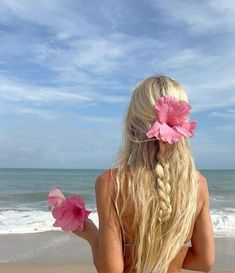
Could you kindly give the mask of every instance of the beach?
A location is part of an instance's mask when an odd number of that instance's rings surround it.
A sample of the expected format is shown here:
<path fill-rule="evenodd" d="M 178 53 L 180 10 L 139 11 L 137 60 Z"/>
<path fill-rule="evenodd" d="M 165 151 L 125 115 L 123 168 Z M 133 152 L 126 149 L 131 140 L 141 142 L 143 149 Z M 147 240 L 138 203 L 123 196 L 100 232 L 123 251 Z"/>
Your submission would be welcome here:
<path fill-rule="evenodd" d="M 48 193 L 53 185 L 58 186 L 66 196 L 76 193 L 84 197 L 86 204 L 86 208 L 91 211 L 89 218 L 98 226 L 99 225 L 95 199 L 94 186 L 96 178 L 104 170 L 62 169 L 0 169 L 0 273 L 76 273 L 96 272 L 95 268 L 92 262 L 92 255 L 90 247 L 87 242 L 71 232 L 64 232 L 59 228 L 53 227 L 54 220 L 47 202 Z M 210 198 L 210 211 L 212 219 L 216 245 L 216 260 L 211 272 L 235 272 L 235 261 L 233 252 L 235 248 L 235 202 L 234 197 L 235 191 L 234 187 L 235 175 L 235 171 L 206 170 L 201 172 L 206 176 L 209 184 Z M 187 270 L 182 270 L 182 273 L 192 272 Z M 223 185 L 219 182 L 223 180 Z"/>
<path fill-rule="evenodd" d="M 42 265 L 38 264 L 40 265 L 17 265 L 5 266 L 1 267 L 1 271 L 0 272 L 9 273 L 81 273 L 95 273 L 97 272 L 93 266 L 94 265 L 88 264 L 75 264 L 47 265 Z M 235 272 L 235 271 L 214 270 L 213 270 L 209 272 L 220 273 L 231 273 Z M 183 270 L 182 273 L 189 273 L 191 272 L 198 273 L 198 271 L 195 271 Z"/>
<path fill-rule="evenodd" d="M 0 273 L 77 273 L 81 272 L 86 273 L 95 273 L 96 271 L 92 261 L 92 254 L 88 243 L 73 233 L 56 231 L 50 231 L 48 232 L 26 234 L 14 234 L 0 235 L 0 255 L 1 259 L 0 268 Z M 235 272 L 235 261 L 233 255 L 235 244 L 235 238 L 215 238 L 216 244 L 216 261 L 211 272 Z M 183 273 L 192 272 L 187 270 L 182 270 Z"/>

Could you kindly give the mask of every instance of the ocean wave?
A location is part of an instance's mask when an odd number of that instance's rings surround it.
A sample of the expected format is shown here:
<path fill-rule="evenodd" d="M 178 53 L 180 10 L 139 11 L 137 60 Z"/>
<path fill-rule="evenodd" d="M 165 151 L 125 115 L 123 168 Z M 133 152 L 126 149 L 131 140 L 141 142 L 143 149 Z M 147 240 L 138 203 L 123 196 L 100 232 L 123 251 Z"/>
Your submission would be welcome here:
<path fill-rule="evenodd" d="M 212 209 L 211 212 L 211 216 L 213 225 L 213 229 L 216 236 L 217 237 L 235 237 L 235 209 L 233 208 L 224 208 L 222 209 Z"/>
<path fill-rule="evenodd" d="M 49 231 L 61 231 L 61 229 L 53 226 L 53 224 L 55 221 L 50 211 L 33 210 L 19 209 L 15 210 L 11 209 L 2 209 L 0 212 L 0 234 L 6 234 L 29 233 L 33 233 Z M 94 223 L 98 226 L 98 216 L 96 211 L 92 208 L 87 207 L 88 210 L 92 211 L 89 216 L 89 219 L 93 220 Z"/>
<path fill-rule="evenodd" d="M 50 211 L 32 210 L 28 210 L 23 208 L 21 209 L 4 209 L 0 210 L 0 234 L 26 233 L 33 233 L 49 231 L 61 231 L 60 228 L 53 227 L 54 219 Z M 225 208 L 221 209 L 211 209 L 211 215 L 215 237 L 235 237 L 235 208 Z M 95 205 L 86 208 L 91 211 L 89 218 L 95 223 L 97 227 L 99 226 L 98 217 Z"/>
<path fill-rule="evenodd" d="M 14 193 L 16 192 L 10 193 L 4 193 L 0 194 L 0 199 L 1 201 L 5 201 L 5 200 L 9 202 L 10 201 L 21 202 L 19 201 L 30 202 L 34 202 L 47 200 L 48 195 L 49 191 L 44 191 L 34 192 L 36 191 L 29 192 L 31 191 L 27 192 L 23 191 L 25 192 L 20 193 L 22 192 Z M 64 195 L 67 196 L 73 195 L 73 193 L 69 192 L 63 192 Z M 81 195 L 83 194 L 82 192 Z"/>

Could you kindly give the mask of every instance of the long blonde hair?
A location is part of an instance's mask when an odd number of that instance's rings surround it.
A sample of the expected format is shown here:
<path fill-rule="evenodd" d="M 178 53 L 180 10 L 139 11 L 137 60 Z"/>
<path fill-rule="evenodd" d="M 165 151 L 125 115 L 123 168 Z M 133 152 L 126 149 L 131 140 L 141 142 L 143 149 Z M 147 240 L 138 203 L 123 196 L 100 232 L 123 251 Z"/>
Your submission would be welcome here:
<path fill-rule="evenodd" d="M 170 262 L 174 259 L 189 234 L 191 225 L 196 211 L 197 189 L 198 174 L 191 153 L 189 139 L 184 137 L 178 142 L 170 144 L 159 141 L 155 138 L 151 139 L 147 139 L 146 134 L 156 119 L 154 104 L 161 96 L 168 95 L 172 96 L 180 100 L 188 101 L 186 93 L 179 83 L 167 76 L 154 76 L 144 80 L 137 85 L 132 95 L 131 100 L 124 121 L 122 146 L 117 154 L 114 165 L 116 164 L 117 170 L 114 181 L 115 189 L 115 207 L 125 242 L 125 234 L 127 234 L 126 222 L 127 212 L 132 208 L 131 217 L 133 217 L 132 226 L 128 225 L 128 230 L 132 232 L 133 243 L 136 245 L 132 248 L 132 267 L 130 272 L 145 273 L 157 272 L 160 273 L 166 273 Z"/>

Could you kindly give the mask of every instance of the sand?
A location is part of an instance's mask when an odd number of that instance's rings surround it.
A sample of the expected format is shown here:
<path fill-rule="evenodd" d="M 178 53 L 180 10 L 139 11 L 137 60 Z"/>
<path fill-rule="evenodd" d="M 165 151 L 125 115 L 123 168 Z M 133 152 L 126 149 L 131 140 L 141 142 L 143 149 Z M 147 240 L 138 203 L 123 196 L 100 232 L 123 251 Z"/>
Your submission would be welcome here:
<path fill-rule="evenodd" d="M 68 264 L 64 263 L 64 264 L 51 265 L 35 264 L 10 264 L 12 265 L 6 264 L 2 264 L 0 267 L 0 272 L 3 273 L 97 273 L 94 266 L 91 264 L 85 264 L 81 263 L 73 264 L 72 263 Z M 210 272 L 230 273 L 235 272 L 235 270 L 233 271 L 227 271 L 216 269 L 218 270 L 214 269 Z M 182 270 L 182 273 L 188 273 L 192 272 L 196 273 L 196 271 Z"/>
<path fill-rule="evenodd" d="M 71 233 L 59 232 L 42 232 L 44 233 L 21 234 L 16 234 L 0 235 L 0 273 L 81 273 L 93 273 L 97 272 L 92 262 L 92 254 L 88 243 L 79 237 Z M 235 272 L 235 261 L 233 252 L 235 248 L 235 239 L 231 238 L 216 238 L 216 261 L 211 272 L 218 272 L 222 273 Z M 186 273 L 195 272 L 195 271 L 182 270 L 182 273 Z"/>

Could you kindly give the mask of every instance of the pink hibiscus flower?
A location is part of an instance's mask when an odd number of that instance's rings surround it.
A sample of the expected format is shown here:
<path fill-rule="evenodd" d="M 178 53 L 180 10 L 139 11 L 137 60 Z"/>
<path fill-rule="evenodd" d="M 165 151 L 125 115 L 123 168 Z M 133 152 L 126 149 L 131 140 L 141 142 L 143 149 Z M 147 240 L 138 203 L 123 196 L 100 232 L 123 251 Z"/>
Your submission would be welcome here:
<path fill-rule="evenodd" d="M 61 191 L 55 187 L 52 187 L 52 189 L 48 196 L 48 202 L 50 206 L 51 204 L 52 210 L 52 214 L 53 216 L 56 220 L 54 224 L 52 225 L 55 227 L 60 227 L 65 231 L 73 231 L 77 229 L 81 231 L 83 230 L 84 226 L 84 222 L 85 220 L 91 212 L 91 211 L 86 210 L 84 205 L 84 201 L 82 197 L 78 195 L 72 195 L 67 198 L 65 198 L 65 197 Z"/>
<path fill-rule="evenodd" d="M 156 114 L 157 119 L 154 123 L 150 129 L 146 134 L 148 138 L 156 137 L 157 139 L 171 144 L 180 140 L 182 136 L 188 137 L 192 137 L 194 135 L 194 131 L 196 126 L 196 121 L 188 121 L 187 119 L 191 109 L 191 107 L 188 103 L 184 101 L 180 101 L 175 98 L 171 96 L 163 96 L 158 99 L 155 104 Z"/>

